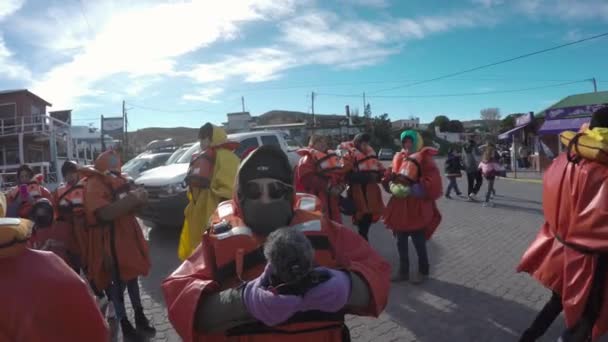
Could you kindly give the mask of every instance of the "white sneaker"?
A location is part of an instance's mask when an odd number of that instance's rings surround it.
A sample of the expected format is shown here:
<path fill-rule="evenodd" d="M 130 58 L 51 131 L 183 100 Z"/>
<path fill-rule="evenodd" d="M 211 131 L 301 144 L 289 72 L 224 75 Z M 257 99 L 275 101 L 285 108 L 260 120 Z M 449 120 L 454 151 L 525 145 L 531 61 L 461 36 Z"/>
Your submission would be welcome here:
<path fill-rule="evenodd" d="M 109 302 L 108 306 L 107 307 L 107 318 L 110 319 L 115 319 L 116 317 L 114 306 L 112 302 Z"/>
<path fill-rule="evenodd" d="M 476 202 L 476 195 L 472 193 L 471 192 L 468 196 L 468 198 L 469 200 L 474 202 L 475 200 Z"/>
<path fill-rule="evenodd" d="M 491 207 L 493 208 L 495 206 L 493 202 L 492 201 L 488 201 L 483 203 L 483 207 Z"/>
<path fill-rule="evenodd" d="M 107 298 L 105 297 L 101 298 L 97 298 L 97 304 L 99 309 L 104 317 L 108 308 L 109 302 Z"/>

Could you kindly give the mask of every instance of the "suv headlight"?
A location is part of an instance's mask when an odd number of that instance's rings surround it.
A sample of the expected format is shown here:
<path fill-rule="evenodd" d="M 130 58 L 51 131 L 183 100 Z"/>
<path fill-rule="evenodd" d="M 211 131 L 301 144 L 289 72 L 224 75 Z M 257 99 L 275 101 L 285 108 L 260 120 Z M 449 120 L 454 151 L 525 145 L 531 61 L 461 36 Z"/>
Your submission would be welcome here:
<path fill-rule="evenodd" d="M 176 195 L 180 193 L 184 192 L 188 189 L 187 188 L 184 182 L 178 182 L 180 183 L 171 184 L 165 187 L 164 187 L 163 191 L 159 194 L 159 197 L 166 197 Z"/>

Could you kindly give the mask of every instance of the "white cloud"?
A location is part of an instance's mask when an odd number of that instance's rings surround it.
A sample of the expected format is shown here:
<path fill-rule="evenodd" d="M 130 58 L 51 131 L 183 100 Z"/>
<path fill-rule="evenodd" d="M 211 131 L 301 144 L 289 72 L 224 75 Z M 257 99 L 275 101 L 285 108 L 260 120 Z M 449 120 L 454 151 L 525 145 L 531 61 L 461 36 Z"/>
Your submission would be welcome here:
<path fill-rule="evenodd" d="M 390 0 L 340 0 L 341 3 L 345 3 L 352 6 L 352 5 L 356 5 L 375 8 L 386 8 L 390 6 Z"/>
<path fill-rule="evenodd" d="M 14 13 L 18 11 L 24 4 L 26 0 L 4 0 L 0 1 L 0 21 L 10 16 Z"/>
<path fill-rule="evenodd" d="M 472 0 L 473 3 L 480 5 L 487 8 L 498 6 L 503 4 L 504 2 L 504 0 Z"/>
<path fill-rule="evenodd" d="M 202 0 L 194 0 L 189 2 L 175 2 L 150 6 L 122 7 L 120 11 L 108 12 L 112 15 L 104 19 L 91 19 L 97 31 L 86 40 L 76 39 L 72 47 L 80 49 L 70 62 L 57 66 L 48 72 L 41 80 L 33 85 L 34 90 L 52 99 L 60 107 L 73 105 L 78 97 L 92 95 L 96 83 L 114 75 L 121 74 L 139 77 L 145 76 L 172 75 L 176 67 L 178 57 L 207 46 L 217 41 L 233 39 L 238 32 L 238 25 L 245 22 L 267 20 L 292 13 L 295 0 L 276 1 L 270 0 L 224 0 L 220 3 L 212 3 Z M 56 37 L 49 43 L 70 46 L 70 34 L 62 30 L 63 36 Z M 94 9 L 89 9 L 88 13 L 100 13 Z M 117 85 L 114 91 L 120 91 L 122 87 Z M 82 28 L 74 31 L 81 32 Z"/>
<path fill-rule="evenodd" d="M 208 88 L 200 89 L 197 93 L 193 94 L 187 94 L 183 95 L 182 99 L 190 101 L 199 101 L 204 102 L 215 103 L 220 102 L 215 99 L 215 97 L 220 94 L 223 93 L 224 89 L 217 87 L 212 87 Z"/>
<path fill-rule="evenodd" d="M 23 65 L 14 60 L 12 52 L 8 49 L 5 43 L 3 36 L 0 33 L 0 75 L 9 79 L 17 80 L 22 81 L 29 81 L 31 78 L 31 74 L 29 70 Z"/>
<path fill-rule="evenodd" d="M 186 76 L 200 83 L 206 83 L 225 80 L 231 77 L 240 77 L 244 78 L 245 82 L 259 82 L 268 81 L 280 77 L 281 72 L 295 65 L 295 60 L 288 52 L 272 48 L 255 49 L 241 55 L 226 57 L 223 61 L 214 63 L 200 64 L 195 67 L 191 70 L 178 72 L 177 75 Z"/>
<path fill-rule="evenodd" d="M 608 2 L 604 0 L 518 0 L 515 4 L 515 9 L 535 18 L 556 18 L 561 20 L 572 21 L 597 20 L 608 21 Z"/>
<path fill-rule="evenodd" d="M 287 50 L 301 50 L 302 60 L 309 64 L 315 63 L 351 67 L 374 64 L 393 54 L 400 52 L 402 44 L 409 40 L 424 38 L 429 35 L 459 28 L 468 28 L 491 23 L 490 19 L 473 12 L 456 13 L 452 15 L 394 19 L 377 22 L 367 22 L 358 20 L 344 21 L 334 14 L 325 12 L 316 12 L 301 16 L 281 25 L 283 33 L 282 41 L 288 45 Z"/>
<path fill-rule="evenodd" d="M 581 39 L 585 36 L 581 31 L 580 29 L 573 29 L 571 30 L 570 30 L 565 34 L 563 39 L 567 42 L 569 42 L 576 41 Z"/>

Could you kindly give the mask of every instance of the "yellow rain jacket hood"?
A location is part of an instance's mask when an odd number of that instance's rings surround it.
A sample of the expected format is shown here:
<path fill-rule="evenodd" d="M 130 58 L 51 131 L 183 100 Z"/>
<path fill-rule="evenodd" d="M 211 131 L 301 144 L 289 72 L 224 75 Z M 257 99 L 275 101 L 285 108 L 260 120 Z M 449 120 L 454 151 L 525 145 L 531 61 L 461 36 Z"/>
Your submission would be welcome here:
<path fill-rule="evenodd" d="M 185 217 L 184 223 L 181 234 L 178 250 L 178 256 L 182 261 L 188 258 L 201 241 L 203 232 L 208 228 L 208 221 L 211 216 L 220 202 L 232 198 L 233 193 L 233 189 L 240 160 L 233 151 L 231 147 L 235 143 L 228 142 L 225 130 L 214 125 L 210 148 L 215 150 L 215 162 L 210 184 L 209 188 L 189 188 L 187 194 L 189 201 L 184 213 Z"/>
<path fill-rule="evenodd" d="M 25 250 L 26 246 L 26 242 L 30 236 L 32 225 L 33 225 L 31 221 L 25 219 L 11 218 L 5 218 L 7 207 L 7 202 L 4 194 L 0 192 L 0 259 L 4 257 L 16 256 Z"/>

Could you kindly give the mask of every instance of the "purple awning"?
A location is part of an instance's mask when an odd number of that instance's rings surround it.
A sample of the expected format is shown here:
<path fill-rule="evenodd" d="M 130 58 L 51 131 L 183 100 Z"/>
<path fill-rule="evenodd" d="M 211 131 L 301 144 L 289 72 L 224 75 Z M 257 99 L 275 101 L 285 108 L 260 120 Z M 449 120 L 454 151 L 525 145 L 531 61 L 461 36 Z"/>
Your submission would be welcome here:
<path fill-rule="evenodd" d="M 564 131 L 570 130 L 571 131 L 578 131 L 583 124 L 590 123 L 591 117 L 585 117 L 581 118 L 564 119 L 550 120 L 546 120 L 541 127 L 538 132 L 539 135 L 554 134 L 558 134 Z"/>
<path fill-rule="evenodd" d="M 523 124 L 525 125 L 518 126 L 510 130 L 500 134 L 498 137 L 499 140 L 510 140 L 512 135 L 514 133 L 527 126 L 527 124 Z"/>

